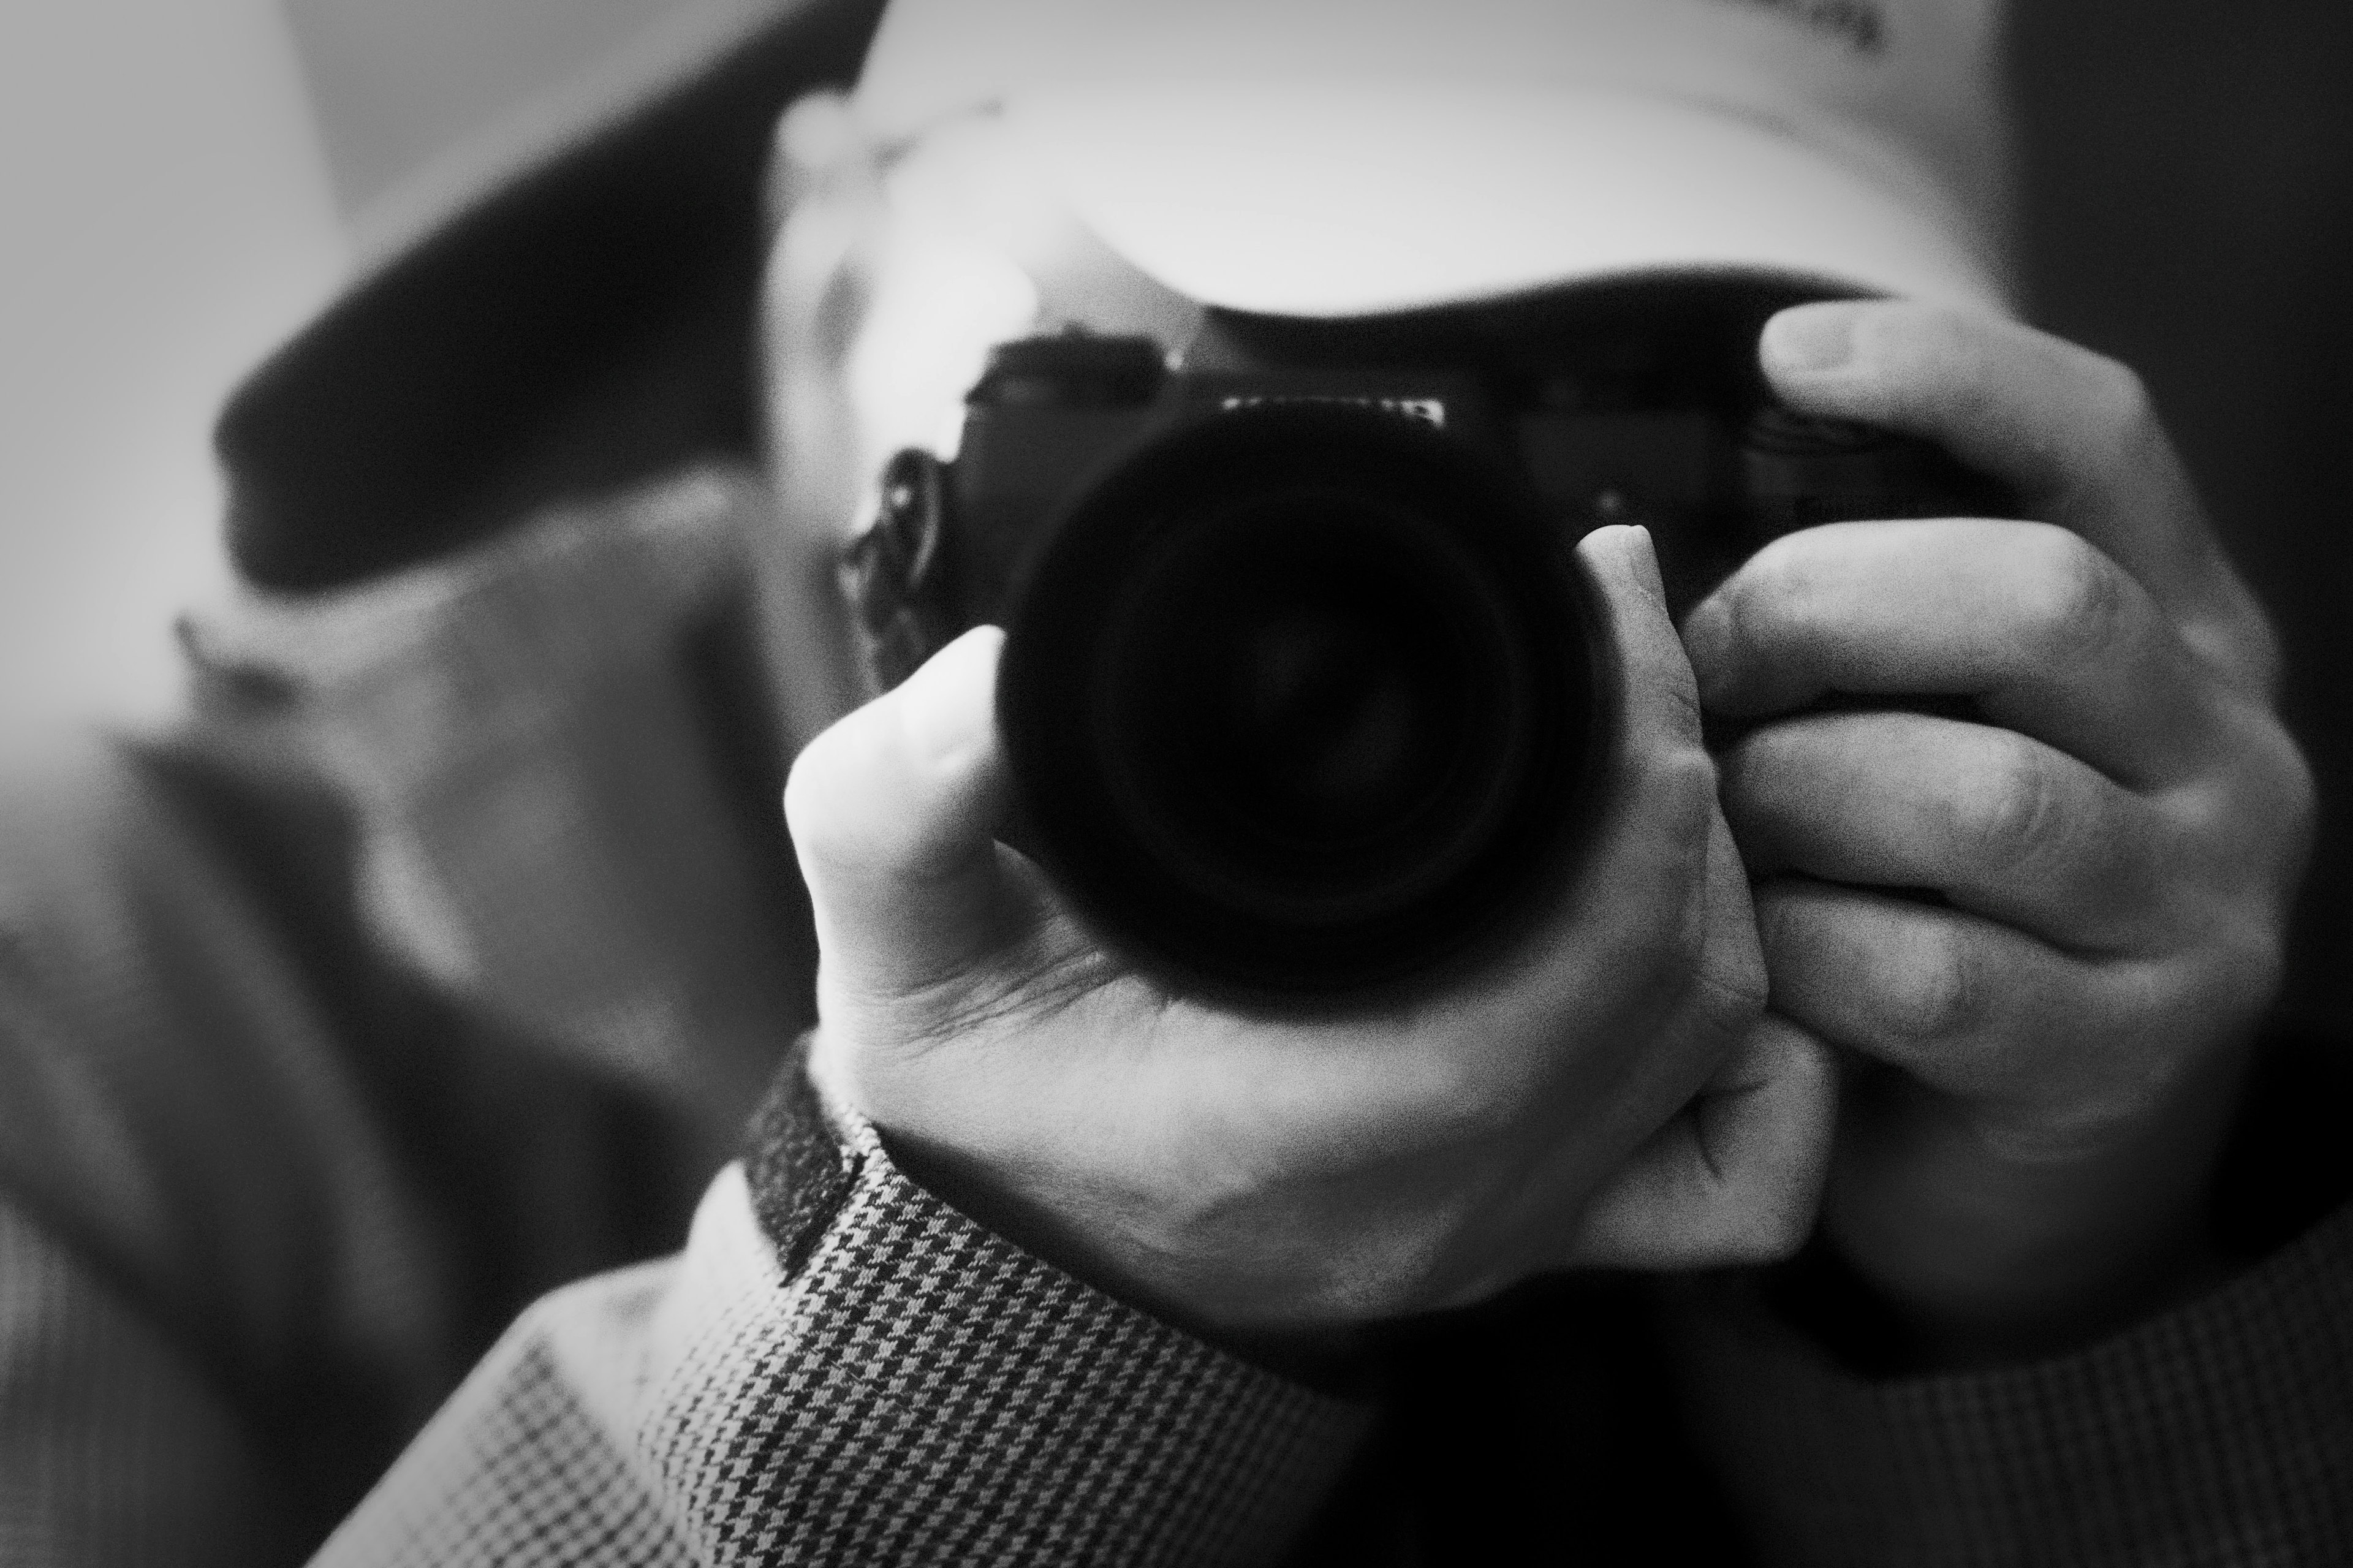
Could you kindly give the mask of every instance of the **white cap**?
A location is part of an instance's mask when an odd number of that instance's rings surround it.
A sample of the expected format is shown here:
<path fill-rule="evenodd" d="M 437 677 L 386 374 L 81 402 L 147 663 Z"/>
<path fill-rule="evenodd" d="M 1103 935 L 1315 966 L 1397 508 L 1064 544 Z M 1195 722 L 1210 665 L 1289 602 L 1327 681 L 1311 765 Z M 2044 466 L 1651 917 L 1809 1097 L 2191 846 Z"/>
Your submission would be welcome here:
<path fill-rule="evenodd" d="M 1205 304 L 1291 315 L 1354 315 L 1499 298 L 1578 280 L 1662 271 L 1763 271 L 1872 291 L 2002 306 L 2005 151 L 1998 58 L 2000 0 L 893 0 L 856 92 L 857 119 L 877 137 L 907 139 L 973 110 L 997 110 L 1035 153 L 1073 213 L 1116 252 L 1167 287 Z"/>

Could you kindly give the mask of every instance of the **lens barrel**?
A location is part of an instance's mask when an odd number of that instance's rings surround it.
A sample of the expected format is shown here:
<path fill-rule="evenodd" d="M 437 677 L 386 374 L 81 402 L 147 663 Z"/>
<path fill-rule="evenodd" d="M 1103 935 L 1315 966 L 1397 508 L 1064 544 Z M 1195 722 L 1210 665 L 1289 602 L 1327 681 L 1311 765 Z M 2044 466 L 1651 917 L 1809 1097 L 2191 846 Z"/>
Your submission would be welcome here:
<path fill-rule="evenodd" d="M 1407 987 L 1498 941 L 1558 890 L 1566 861 L 1589 835 L 1604 712 L 1592 617 L 1566 544 L 1508 469 L 1414 418 L 1346 403 L 1277 403 L 1210 414 L 1161 436 L 1080 490 L 1050 523 L 1015 579 L 997 712 L 1018 796 L 1022 843 L 1108 945 L 1180 988 L 1276 1004 Z"/>

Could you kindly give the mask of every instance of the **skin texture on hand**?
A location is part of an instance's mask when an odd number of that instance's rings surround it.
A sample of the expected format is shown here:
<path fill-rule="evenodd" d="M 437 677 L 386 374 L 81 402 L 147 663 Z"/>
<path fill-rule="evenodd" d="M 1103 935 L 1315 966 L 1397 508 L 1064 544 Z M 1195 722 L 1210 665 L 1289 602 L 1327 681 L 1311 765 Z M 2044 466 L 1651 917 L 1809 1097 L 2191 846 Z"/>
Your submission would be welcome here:
<path fill-rule="evenodd" d="M 1839 524 L 1787 537 L 1761 552 L 1687 616 L 1683 631 L 1709 713 L 1741 727 L 1722 758 L 1725 808 L 1753 879 L 1775 1013 L 1835 1046 L 1855 1065 L 1824 1207 L 1830 1242 L 1922 1332 L 1935 1357 L 1957 1363 L 2057 1349 L 2129 1321 L 2200 1277 L 2204 1203 L 2254 1023 L 2276 987 L 2288 908 L 2311 834 L 2311 782 L 2273 706 L 2277 655 L 2263 615 L 2221 552 L 2137 381 L 2116 363 L 2013 323 L 1895 301 L 1802 306 L 1767 324 L 1760 358 L 1778 393 L 1793 407 L 1921 435 L 2017 489 L 2034 522 L 1970 519 Z M 1982 722 L 1903 710 L 1905 698 L 1969 699 Z"/>
<path fill-rule="evenodd" d="M 1647 534 L 1611 528 L 1580 547 L 1620 654 L 1625 721 L 1599 844 L 1540 928 L 1468 979 L 1379 1015 L 1261 1019 L 1166 994 L 1096 949 L 1029 862 L 997 840 L 1008 788 L 991 703 L 999 634 L 984 627 L 944 649 L 904 685 L 826 731 L 798 759 L 786 805 L 818 922 L 820 1022 L 811 1070 L 874 1122 L 909 1171 L 975 1215 L 1082 1277 L 1188 1326 L 1229 1340 L 1291 1342 L 1485 1298 L 1536 1272 L 1581 1264 L 1672 1267 L 1785 1255 L 1809 1230 L 1828 1143 L 1832 1076 L 1826 1052 L 1787 1021 L 1760 1019 L 1763 979 L 1748 893 L 1718 807 L 1688 664 L 1665 614 Z"/>

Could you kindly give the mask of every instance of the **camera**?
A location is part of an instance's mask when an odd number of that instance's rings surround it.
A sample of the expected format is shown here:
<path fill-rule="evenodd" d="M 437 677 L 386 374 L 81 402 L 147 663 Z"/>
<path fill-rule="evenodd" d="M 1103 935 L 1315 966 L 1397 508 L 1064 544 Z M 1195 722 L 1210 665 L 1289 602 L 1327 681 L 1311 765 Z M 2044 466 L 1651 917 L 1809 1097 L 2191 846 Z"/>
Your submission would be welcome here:
<path fill-rule="evenodd" d="M 1236 318 L 1210 323 L 1179 366 L 1155 339 L 1071 331 L 1002 343 L 970 394 L 954 460 L 911 449 L 889 460 L 840 568 L 868 684 L 886 690 L 965 627 L 991 621 L 1007 628 L 997 712 L 1018 802 L 1013 837 L 1110 950 L 1173 989 L 1277 1009 L 1408 991 L 1497 945 L 1557 894 L 1592 834 L 1614 731 L 1615 671 L 1571 551 L 1590 528 L 1623 520 L 1651 526 L 1675 611 L 1771 537 L 1817 522 L 1991 510 L 2000 499 L 1929 445 L 1865 427 L 1802 417 L 1773 405 L 1742 353 L 1704 353 L 1640 321 L 1600 332 L 1380 333 Z"/>

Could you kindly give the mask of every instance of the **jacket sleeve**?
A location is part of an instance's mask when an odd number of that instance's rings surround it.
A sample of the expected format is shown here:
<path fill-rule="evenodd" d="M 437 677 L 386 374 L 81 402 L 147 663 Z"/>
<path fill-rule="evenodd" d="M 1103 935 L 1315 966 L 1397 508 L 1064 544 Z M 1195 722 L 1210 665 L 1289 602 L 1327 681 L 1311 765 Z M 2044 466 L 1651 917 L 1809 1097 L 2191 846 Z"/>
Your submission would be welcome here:
<path fill-rule="evenodd" d="M 799 1072 L 787 1070 L 762 1114 L 753 1157 L 722 1173 L 705 1194 L 682 1258 L 579 1283 L 528 1310 L 321 1552 L 320 1564 L 805 1563 L 1228 1563 L 1277 1554 L 1348 1456 L 1365 1414 L 1249 1365 L 1094 1291 L 973 1224 L 899 1173 L 869 1125 L 823 1109 Z"/>
<path fill-rule="evenodd" d="M 174 1344 L 58 1237 L 13 1203 L 0 1202 L 0 1560 L 16 1568 L 128 1568 L 132 1564 L 220 1565 L 299 1562 L 302 1537 L 280 1478 L 233 1405 Z"/>
<path fill-rule="evenodd" d="M 1681 1369 L 1696 1433 L 1734 1492 L 1767 1562 L 1812 1565 L 1957 1564 L 2315 1564 L 2353 1562 L 2353 1208 L 2346 1208 L 2219 1289 L 2071 1356 L 1970 1374 L 1873 1380 L 1844 1370 L 1735 1285 L 1681 1304 Z"/>

